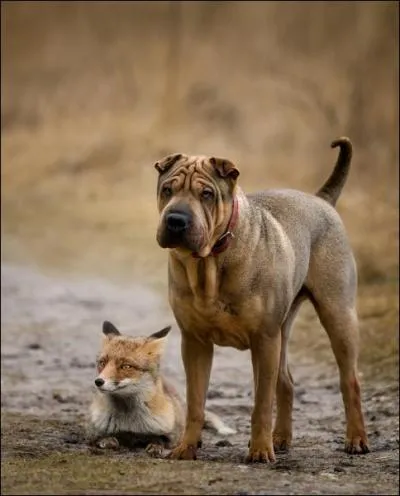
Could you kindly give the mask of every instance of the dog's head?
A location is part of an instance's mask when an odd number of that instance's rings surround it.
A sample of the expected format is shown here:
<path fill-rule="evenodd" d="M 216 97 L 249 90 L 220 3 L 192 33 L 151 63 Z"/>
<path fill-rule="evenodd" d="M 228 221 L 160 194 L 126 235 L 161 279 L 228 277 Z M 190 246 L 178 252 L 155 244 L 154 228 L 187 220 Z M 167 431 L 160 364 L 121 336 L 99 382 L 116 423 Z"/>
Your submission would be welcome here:
<path fill-rule="evenodd" d="M 232 201 L 239 170 L 228 160 L 220 158 L 200 156 L 189 156 L 181 154 L 168 155 L 154 165 L 159 173 L 157 190 L 158 206 L 160 217 L 157 233 L 157 241 L 162 248 L 173 248 L 179 250 L 193 252 L 202 258 L 209 255 L 214 245 L 227 227 L 232 211 Z"/>

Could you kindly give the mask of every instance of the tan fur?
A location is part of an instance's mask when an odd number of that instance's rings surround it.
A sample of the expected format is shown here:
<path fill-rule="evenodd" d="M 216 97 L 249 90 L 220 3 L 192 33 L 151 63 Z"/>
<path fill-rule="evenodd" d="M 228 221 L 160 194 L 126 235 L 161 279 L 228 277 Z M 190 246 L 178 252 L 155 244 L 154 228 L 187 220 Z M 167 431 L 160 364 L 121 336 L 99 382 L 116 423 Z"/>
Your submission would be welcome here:
<path fill-rule="evenodd" d="M 151 456 L 161 456 L 164 448 L 175 447 L 182 436 L 184 424 L 184 405 L 175 388 L 160 372 L 160 362 L 163 354 L 168 328 L 147 338 L 121 335 L 117 329 L 109 323 L 105 323 L 104 331 L 107 335 L 103 338 L 102 347 L 97 360 L 98 374 L 96 381 L 104 381 L 95 391 L 90 410 L 87 428 L 87 436 L 90 444 L 94 444 L 101 448 L 118 448 L 121 443 L 132 447 L 144 445 Z M 230 434 L 235 431 L 228 427 L 214 414 L 207 412 L 205 423 L 220 434 Z"/>
<path fill-rule="evenodd" d="M 364 426 L 357 375 L 358 331 L 355 307 L 357 282 L 355 261 L 341 219 L 333 207 L 339 196 L 348 174 L 352 152 L 349 138 L 340 138 L 331 144 L 340 147 L 340 153 L 334 170 L 316 196 L 293 190 L 273 190 L 246 195 L 237 184 L 238 170 L 229 160 L 211 157 L 176 154 L 155 163 L 160 174 L 157 189 L 160 219 L 156 237 L 161 247 L 169 249 L 169 302 L 182 333 L 182 356 L 187 380 L 187 417 L 185 432 L 181 443 L 170 455 L 175 459 L 194 459 L 204 420 L 204 406 L 212 362 L 214 345 L 232 346 L 240 350 L 250 349 L 253 364 L 255 403 L 251 421 L 252 427 L 248 462 L 275 461 L 274 449 L 287 448 L 292 440 L 293 381 L 287 363 L 287 347 L 291 326 L 300 305 L 307 298 L 311 300 L 329 336 L 339 366 L 341 386 L 347 421 L 346 452 L 368 452 L 368 443 Z M 213 246 L 227 230 L 230 221 L 234 195 L 239 205 L 239 215 L 228 250 L 213 256 Z M 272 430 L 272 409 L 276 392 L 278 420 Z"/>

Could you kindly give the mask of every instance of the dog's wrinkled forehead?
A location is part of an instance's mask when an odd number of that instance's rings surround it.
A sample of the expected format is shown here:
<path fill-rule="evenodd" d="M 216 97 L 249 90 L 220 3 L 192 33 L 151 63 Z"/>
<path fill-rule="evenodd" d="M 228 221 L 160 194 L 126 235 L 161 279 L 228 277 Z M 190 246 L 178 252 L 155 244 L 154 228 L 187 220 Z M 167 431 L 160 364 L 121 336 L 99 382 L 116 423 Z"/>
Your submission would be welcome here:
<path fill-rule="evenodd" d="M 196 175 L 200 175 L 212 180 L 220 178 L 227 179 L 235 181 L 239 174 L 238 170 L 231 161 L 221 158 L 202 156 L 204 155 L 194 156 L 190 156 L 179 153 L 170 155 L 155 163 L 155 167 L 160 174 L 160 179 L 165 179 L 169 177 L 177 177 L 181 176 L 184 181 L 187 176 Z"/>
<path fill-rule="evenodd" d="M 156 163 L 155 167 L 163 177 L 163 179 L 169 177 L 186 176 L 196 172 L 201 174 L 210 175 L 213 173 L 213 168 L 208 157 L 204 156 L 191 156 L 180 154 L 174 154 L 176 155 L 169 156 Z"/>

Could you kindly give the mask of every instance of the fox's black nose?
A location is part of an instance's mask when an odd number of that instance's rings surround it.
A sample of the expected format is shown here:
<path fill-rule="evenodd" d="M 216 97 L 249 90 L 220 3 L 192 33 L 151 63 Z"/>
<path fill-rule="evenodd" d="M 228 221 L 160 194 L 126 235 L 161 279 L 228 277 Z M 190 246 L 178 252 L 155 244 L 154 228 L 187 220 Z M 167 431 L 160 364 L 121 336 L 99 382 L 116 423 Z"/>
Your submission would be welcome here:
<path fill-rule="evenodd" d="M 96 378 L 94 382 L 96 383 L 94 384 L 98 387 L 102 387 L 100 386 L 104 385 L 105 381 L 101 378 Z"/>
<path fill-rule="evenodd" d="M 189 219 L 188 214 L 175 212 L 167 214 L 166 221 L 167 226 L 168 230 L 174 233 L 180 233 L 184 232 L 187 228 L 189 224 Z"/>

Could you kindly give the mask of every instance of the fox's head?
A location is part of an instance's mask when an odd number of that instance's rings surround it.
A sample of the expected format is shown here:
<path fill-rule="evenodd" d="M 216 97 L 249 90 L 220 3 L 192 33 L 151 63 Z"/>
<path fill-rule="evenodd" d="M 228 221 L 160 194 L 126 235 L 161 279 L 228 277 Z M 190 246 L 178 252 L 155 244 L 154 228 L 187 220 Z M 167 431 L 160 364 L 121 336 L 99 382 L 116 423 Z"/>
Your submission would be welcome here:
<path fill-rule="evenodd" d="M 105 321 L 102 326 L 104 335 L 102 348 L 97 359 L 97 365 L 98 375 L 94 382 L 98 390 L 104 393 L 116 395 L 132 395 L 144 393 L 152 388 L 158 376 L 159 367 L 167 336 L 171 328 L 167 327 L 147 337 L 131 337 L 122 335 L 112 323 Z"/>

